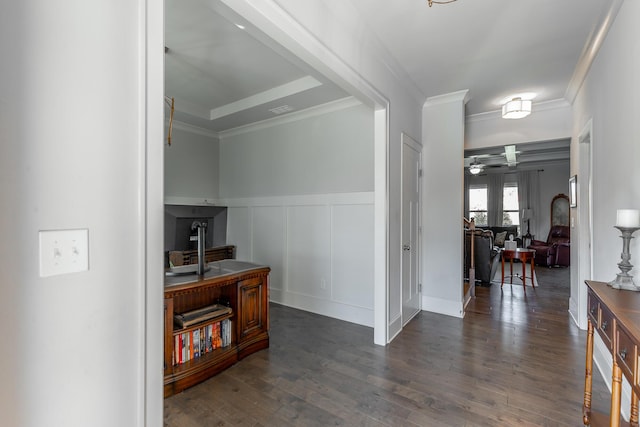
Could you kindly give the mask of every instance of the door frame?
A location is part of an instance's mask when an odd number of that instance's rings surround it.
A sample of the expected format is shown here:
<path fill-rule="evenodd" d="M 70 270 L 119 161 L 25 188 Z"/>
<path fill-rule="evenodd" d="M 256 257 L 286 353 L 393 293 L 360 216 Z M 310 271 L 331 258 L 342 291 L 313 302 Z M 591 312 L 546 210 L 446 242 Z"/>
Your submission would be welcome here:
<path fill-rule="evenodd" d="M 583 330 L 587 328 L 587 288 L 583 281 L 593 278 L 593 217 L 592 194 L 592 174 L 593 158 L 592 151 L 593 124 L 590 118 L 578 136 L 578 153 L 577 202 L 577 206 L 570 218 L 572 233 L 571 239 L 576 241 L 576 245 L 572 244 L 571 257 L 571 266 L 576 265 L 571 270 L 571 282 L 570 311 L 576 324 Z"/>
<path fill-rule="evenodd" d="M 220 0 L 231 12 L 241 17 L 273 41 L 328 78 L 364 104 L 370 106 L 374 112 L 374 282 L 374 344 L 385 345 L 390 341 L 389 334 L 388 309 L 390 276 L 389 257 L 390 249 L 389 226 L 389 190 L 390 184 L 389 167 L 389 110 L 390 100 L 386 97 L 285 11 L 276 2 L 249 2 L 234 0 Z"/>

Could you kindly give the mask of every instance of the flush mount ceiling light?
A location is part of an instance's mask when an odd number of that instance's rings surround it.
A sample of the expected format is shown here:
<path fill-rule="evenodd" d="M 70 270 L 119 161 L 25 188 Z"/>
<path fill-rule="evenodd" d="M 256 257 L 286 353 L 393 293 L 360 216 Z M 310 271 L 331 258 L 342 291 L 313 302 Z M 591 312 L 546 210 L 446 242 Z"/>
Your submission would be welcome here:
<path fill-rule="evenodd" d="M 433 0 L 428 0 L 428 4 L 430 8 L 431 6 L 432 8 L 433 4 L 444 4 L 451 3 L 456 1 L 458 0 L 443 0 L 439 1 Z"/>
<path fill-rule="evenodd" d="M 532 107 L 532 100 L 525 100 L 519 97 L 516 97 L 504 103 L 502 107 L 502 117 L 506 119 L 518 119 L 523 118 L 527 116 L 531 113 Z"/>

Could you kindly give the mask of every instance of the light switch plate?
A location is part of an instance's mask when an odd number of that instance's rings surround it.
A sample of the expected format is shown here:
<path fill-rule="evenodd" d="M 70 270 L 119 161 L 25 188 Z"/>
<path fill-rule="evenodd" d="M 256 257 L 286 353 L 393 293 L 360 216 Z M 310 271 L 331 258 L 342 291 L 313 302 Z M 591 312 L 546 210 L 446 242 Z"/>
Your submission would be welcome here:
<path fill-rule="evenodd" d="M 51 230 L 39 231 L 40 277 L 46 277 L 83 271 L 88 271 L 88 229 L 76 229 L 72 230 Z"/>

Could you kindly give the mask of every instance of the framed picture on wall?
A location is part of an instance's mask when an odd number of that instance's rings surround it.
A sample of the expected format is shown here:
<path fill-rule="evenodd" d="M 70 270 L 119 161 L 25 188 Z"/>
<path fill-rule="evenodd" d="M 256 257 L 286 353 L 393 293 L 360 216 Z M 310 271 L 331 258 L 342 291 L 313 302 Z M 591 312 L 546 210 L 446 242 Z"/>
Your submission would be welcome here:
<path fill-rule="evenodd" d="M 577 207 L 577 176 L 575 175 L 569 179 L 569 193 L 570 207 Z"/>

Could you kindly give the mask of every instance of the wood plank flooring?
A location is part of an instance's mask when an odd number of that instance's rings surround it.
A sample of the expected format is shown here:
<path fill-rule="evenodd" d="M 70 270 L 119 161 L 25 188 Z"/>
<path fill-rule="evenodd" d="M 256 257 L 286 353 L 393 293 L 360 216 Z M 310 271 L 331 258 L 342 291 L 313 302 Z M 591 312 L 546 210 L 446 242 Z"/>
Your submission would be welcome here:
<path fill-rule="evenodd" d="M 575 326 L 568 315 L 569 269 L 536 268 L 540 287 L 528 288 L 525 296 L 521 285 L 477 288 L 477 296 L 470 304 L 464 319 L 423 312 L 410 322 L 393 342 L 385 347 L 373 345 L 373 329 L 274 304 L 271 305 L 271 347 L 253 355 L 207 381 L 165 400 L 164 417 L 166 427 L 217 426 L 320 426 L 337 425 L 360 426 L 580 426 L 584 378 L 586 333 Z M 598 372 L 594 374 L 593 408 L 608 413 L 609 394 Z"/>

